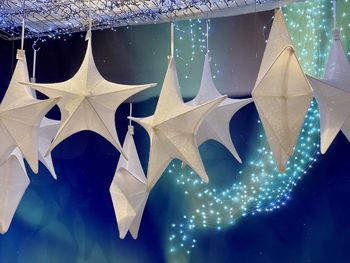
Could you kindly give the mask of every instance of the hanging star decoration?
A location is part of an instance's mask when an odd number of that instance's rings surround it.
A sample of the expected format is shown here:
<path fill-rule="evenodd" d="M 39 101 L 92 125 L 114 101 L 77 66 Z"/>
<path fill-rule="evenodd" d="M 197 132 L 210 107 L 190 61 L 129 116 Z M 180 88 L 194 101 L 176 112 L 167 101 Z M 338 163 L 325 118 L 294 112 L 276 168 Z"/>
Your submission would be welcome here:
<path fill-rule="evenodd" d="M 272 152 L 280 172 L 283 172 L 289 159 L 293 154 L 296 143 L 309 106 L 312 99 L 312 90 L 308 81 L 300 65 L 283 17 L 282 11 L 280 9 L 276 11 L 274 21 L 271 30 L 255 86 L 252 92 L 252 96 L 262 123 Z"/>
<path fill-rule="evenodd" d="M 148 197 L 149 193 L 147 190 L 147 181 L 141 165 L 133 137 L 134 133 L 133 126 L 129 125 L 127 134 L 123 145 L 123 149 L 128 159 L 126 159 L 121 155 L 118 163 L 114 178 L 110 187 L 110 192 L 113 203 L 119 231 L 119 235 L 121 239 L 124 239 L 129 230 L 134 239 L 137 239 L 143 213 Z"/>
<path fill-rule="evenodd" d="M 201 123 L 204 119 L 217 105 L 223 101 L 226 97 L 222 96 L 216 99 L 197 106 L 186 105 L 181 96 L 174 58 L 170 57 L 167 71 L 154 115 L 144 118 L 130 118 L 145 128 L 149 135 L 151 144 L 147 176 L 147 184 L 148 190 L 152 189 L 161 176 L 164 170 L 168 165 L 172 159 L 179 159 L 184 163 L 190 166 L 204 182 L 210 181 L 205 170 L 198 150 L 198 146 L 195 137 L 198 129 Z"/>
<path fill-rule="evenodd" d="M 50 98 L 59 96 L 61 99 L 58 104 L 61 112 L 61 122 L 60 127 L 48 151 L 48 153 L 54 149 L 60 142 L 72 135 L 80 131 L 87 130 L 93 131 L 101 135 L 115 146 L 117 150 L 123 154 L 117 134 L 115 122 L 115 111 L 125 100 L 137 93 L 155 86 L 157 84 L 135 85 L 125 85 L 113 83 L 106 80 L 102 77 L 97 68 L 94 61 L 92 52 L 91 37 L 87 37 L 88 42 L 85 56 L 81 66 L 74 76 L 70 79 L 66 81 L 58 83 L 43 84 L 35 83 L 24 83 L 43 93 Z M 91 34 L 89 30 L 87 36 Z"/>
<path fill-rule="evenodd" d="M 59 99 L 57 98 L 53 98 L 45 100 L 35 100 L 28 89 L 19 84 L 19 82 L 28 82 L 29 80 L 28 72 L 25 54 L 25 50 L 18 50 L 17 55 L 18 60 L 9 86 L 0 106 L 0 138 L 1 142 L 0 151 L 0 158 L 1 162 L 4 162 L 11 152 L 17 147 L 20 149 L 31 168 L 36 174 L 38 171 L 38 133 L 40 122 L 48 111 L 56 104 Z"/>
<path fill-rule="evenodd" d="M 242 163 L 241 159 L 231 139 L 230 130 L 230 121 L 236 112 L 246 105 L 252 102 L 252 98 L 246 99 L 233 99 L 227 98 L 209 113 L 202 122 L 198 130 L 196 138 L 199 145 L 208 140 L 214 140 L 224 145 L 237 160 Z M 189 105 L 196 106 L 222 96 L 215 87 L 211 73 L 210 64 L 211 58 L 208 52 L 205 57 L 203 72 L 199 91 L 195 98 L 187 103 Z"/>
<path fill-rule="evenodd" d="M 341 42 L 338 29 L 334 29 L 334 38 L 326 66 L 325 74 L 323 80 L 319 80 L 310 76 L 308 76 L 310 83 L 314 90 L 314 95 L 318 103 L 320 114 L 321 144 L 321 153 L 324 154 L 328 149 L 341 129 L 350 142 L 350 65 Z"/>
<path fill-rule="evenodd" d="M 0 233 L 3 234 L 7 232 L 11 223 L 18 206 L 30 182 L 26 171 L 21 152 L 17 146 L 11 154 L 8 157 L 4 163 L 0 167 Z"/>

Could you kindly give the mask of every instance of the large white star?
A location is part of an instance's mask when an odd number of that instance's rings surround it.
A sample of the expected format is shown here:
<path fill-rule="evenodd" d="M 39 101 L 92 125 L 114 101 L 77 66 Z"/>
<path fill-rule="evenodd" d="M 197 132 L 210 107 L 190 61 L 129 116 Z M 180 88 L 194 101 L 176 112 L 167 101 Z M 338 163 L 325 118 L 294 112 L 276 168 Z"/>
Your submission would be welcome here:
<path fill-rule="evenodd" d="M 129 130 L 127 134 L 123 145 L 123 149 L 129 160 L 126 160 L 122 155 L 120 157 L 116 171 L 110 188 L 110 192 L 112 199 L 118 226 L 120 238 L 123 240 L 129 230 L 134 239 L 137 238 L 142 216 L 149 193 L 147 190 L 147 180 L 143 171 L 137 152 L 133 137 L 133 127 L 129 125 Z"/>
<path fill-rule="evenodd" d="M 50 147 L 48 152 L 69 136 L 83 130 L 88 130 L 96 132 L 105 138 L 110 142 L 121 152 L 122 152 L 119 140 L 117 135 L 115 121 L 115 111 L 125 100 L 137 93 L 154 86 L 157 84 L 135 85 L 125 85 L 113 83 L 108 81 L 103 78 L 96 67 L 93 57 L 90 36 L 88 43 L 86 53 L 82 64 L 76 74 L 69 80 L 59 83 L 41 84 L 35 83 L 29 84 L 34 88 L 51 98 L 58 96 L 62 98 L 58 104 L 61 111 L 61 125 Z"/>
<path fill-rule="evenodd" d="M 148 191 L 154 186 L 171 160 L 176 158 L 181 160 L 188 165 L 201 177 L 204 182 L 208 182 L 209 180 L 205 170 L 198 150 L 198 146 L 195 137 L 198 129 L 201 123 L 208 113 L 224 100 L 225 96 L 221 97 L 198 106 L 194 106 L 186 105 L 181 97 L 174 58 L 171 57 L 169 63 L 167 71 L 154 115 L 144 118 L 130 118 L 145 128 L 150 137 L 150 153 L 148 165 L 147 180 Z"/>
<path fill-rule="evenodd" d="M 197 143 L 199 145 L 208 140 L 213 140 L 217 141 L 226 147 L 237 160 L 242 163 L 241 159 L 231 139 L 230 130 L 230 121 L 236 112 L 246 105 L 253 101 L 251 98 L 247 99 L 233 99 L 227 98 L 207 115 L 200 126 L 197 133 Z M 199 105 L 222 96 L 216 88 L 211 74 L 210 63 L 211 57 L 206 53 L 200 88 L 195 98 L 187 103 L 189 105 Z"/>
<path fill-rule="evenodd" d="M 9 86 L 0 106 L 0 139 L 1 143 L 0 150 L 0 163 L 3 163 L 12 151 L 18 146 L 24 157 L 28 162 L 32 170 L 36 173 L 38 172 L 38 131 L 40 123 L 42 119 L 58 100 L 57 98 L 53 98 L 46 100 L 37 100 L 33 98 L 28 88 L 24 88 L 19 82 L 28 82 L 29 80 L 28 72 L 25 54 L 24 50 L 19 50 L 17 54 L 18 61 Z"/>
<path fill-rule="evenodd" d="M 0 233 L 3 234 L 7 232 L 11 223 L 18 206 L 30 182 L 23 161 L 23 157 L 19 149 L 16 147 L 12 153 L 5 159 L 7 159 L 0 167 Z"/>
<path fill-rule="evenodd" d="M 314 90 L 314 95 L 318 103 L 320 111 L 321 146 L 321 153 L 326 153 L 326 152 L 340 130 L 344 133 L 350 142 L 350 65 L 339 36 L 339 31 L 335 30 L 334 35 L 334 39 L 327 62 L 325 73 L 323 82 L 310 76 L 308 76 L 310 83 Z"/>
<path fill-rule="evenodd" d="M 281 10 L 277 10 L 275 16 L 255 86 L 252 92 L 252 96 L 261 120 L 271 149 L 279 170 L 283 173 L 287 162 L 292 155 L 309 106 L 312 99 L 312 90 L 308 81 L 298 61 L 295 50 L 292 44 Z"/>

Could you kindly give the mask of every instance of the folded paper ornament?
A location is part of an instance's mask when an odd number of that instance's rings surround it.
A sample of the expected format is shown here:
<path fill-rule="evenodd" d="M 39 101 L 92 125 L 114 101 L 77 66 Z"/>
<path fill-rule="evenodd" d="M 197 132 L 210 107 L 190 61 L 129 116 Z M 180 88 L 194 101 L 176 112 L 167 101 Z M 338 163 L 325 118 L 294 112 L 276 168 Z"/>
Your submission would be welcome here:
<path fill-rule="evenodd" d="M 196 137 L 198 145 L 199 145 L 208 140 L 214 140 L 224 145 L 237 160 L 242 163 L 241 159 L 232 141 L 230 131 L 230 122 L 233 116 L 244 106 L 252 102 L 252 98 L 246 99 L 235 99 L 227 98 L 210 112 L 205 118 L 198 129 Z M 207 52 L 205 58 L 200 88 L 195 98 L 187 103 L 189 105 L 196 106 L 217 98 L 222 96 L 216 88 L 211 74 L 210 63 L 210 56 Z"/>
<path fill-rule="evenodd" d="M 80 131 L 87 130 L 93 131 L 101 135 L 115 146 L 121 152 L 121 146 L 116 132 L 115 115 L 116 109 L 127 99 L 137 93 L 144 90 L 155 86 L 155 84 L 137 85 L 125 85 L 113 83 L 104 79 L 99 72 L 94 61 L 92 52 L 91 37 L 89 37 L 85 56 L 81 66 L 74 76 L 65 82 L 44 84 L 38 83 L 25 83 L 49 97 L 62 97 L 58 104 L 61 111 L 61 122 L 60 127 L 48 151 L 50 151 L 66 138 Z"/>
<path fill-rule="evenodd" d="M 129 125 L 129 130 L 126 136 L 123 146 L 123 150 L 128 159 L 126 159 L 121 155 L 116 170 L 114 178 L 110 187 L 110 193 L 112 198 L 113 204 L 118 226 L 120 239 L 124 239 L 129 230 L 134 239 L 137 239 L 140 225 L 143 213 L 148 197 L 149 193 L 147 190 L 147 181 L 141 165 L 133 137 L 133 127 Z"/>
<path fill-rule="evenodd" d="M 283 172 L 289 159 L 292 155 L 304 121 L 307 111 L 312 99 L 312 90 L 299 62 L 285 23 L 283 17 L 282 11 L 277 9 L 262 61 L 258 76 L 252 95 L 255 104 L 266 134 L 268 142 L 280 172 Z"/>
<path fill-rule="evenodd" d="M 145 128 L 149 135 L 150 139 L 150 153 L 148 165 L 147 180 L 148 190 L 151 190 L 161 176 L 163 172 L 172 159 L 178 159 L 191 167 L 204 182 L 208 182 L 209 180 L 200 156 L 195 136 L 200 125 L 207 115 L 227 97 L 223 96 L 197 106 L 186 105 L 183 101 L 180 90 L 174 57 L 170 57 L 167 71 L 154 115 L 144 118 L 130 118 Z"/>

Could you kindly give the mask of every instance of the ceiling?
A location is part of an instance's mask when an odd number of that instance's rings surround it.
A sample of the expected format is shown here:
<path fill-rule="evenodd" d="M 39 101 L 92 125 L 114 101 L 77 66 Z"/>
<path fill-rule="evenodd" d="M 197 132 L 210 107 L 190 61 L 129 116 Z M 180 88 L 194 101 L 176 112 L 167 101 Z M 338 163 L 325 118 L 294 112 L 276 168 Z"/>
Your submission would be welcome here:
<path fill-rule="evenodd" d="M 73 1 L 69 0 L 0 0 L 0 37 L 10 40 L 21 38 L 21 26 L 24 17 L 26 30 L 25 33 L 25 38 L 44 37 L 42 36 L 53 37 L 63 34 L 70 34 L 76 32 L 86 31 L 89 23 L 89 17 L 91 17 L 93 29 L 111 28 L 130 25 L 134 25 L 158 23 L 188 19 L 195 19 L 230 16 L 269 10 L 298 0 L 187 0 L 77 0 Z"/>

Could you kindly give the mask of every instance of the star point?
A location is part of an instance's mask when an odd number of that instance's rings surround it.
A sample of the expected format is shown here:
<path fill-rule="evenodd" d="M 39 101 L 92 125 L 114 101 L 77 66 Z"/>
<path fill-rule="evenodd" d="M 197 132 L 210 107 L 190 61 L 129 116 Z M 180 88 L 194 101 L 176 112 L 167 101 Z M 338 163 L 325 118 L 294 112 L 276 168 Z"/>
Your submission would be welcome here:
<path fill-rule="evenodd" d="M 45 117 L 44 117 L 40 125 L 39 132 L 39 160 L 47 169 L 55 180 L 57 180 L 57 177 L 53 163 L 51 154 L 46 155 L 47 153 L 47 149 L 49 148 L 52 141 L 59 128 L 60 122 L 56 120 L 49 119 Z"/>

